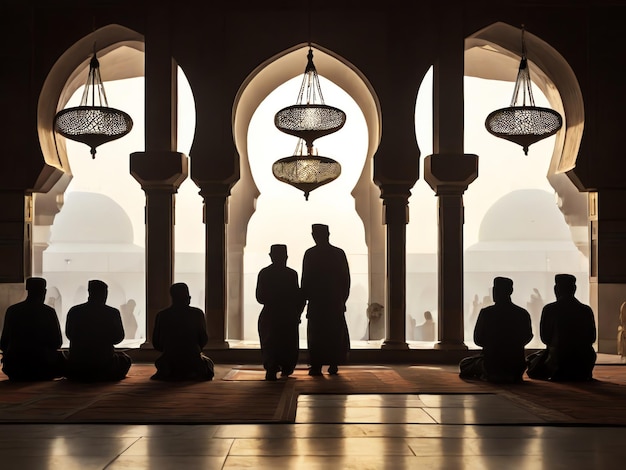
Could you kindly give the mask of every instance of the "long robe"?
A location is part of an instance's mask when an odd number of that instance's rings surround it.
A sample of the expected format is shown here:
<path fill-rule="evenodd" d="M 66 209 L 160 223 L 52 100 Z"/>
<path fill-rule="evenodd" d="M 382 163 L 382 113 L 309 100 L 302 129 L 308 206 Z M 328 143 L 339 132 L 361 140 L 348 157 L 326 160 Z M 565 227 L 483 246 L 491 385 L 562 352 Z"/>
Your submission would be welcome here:
<path fill-rule="evenodd" d="M 345 317 L 346 303 L 350 289 L 350 273 L 346 255 L 342 249 L 328 244 L 319 244 L 306 251 L 303 259 L 302 280 L 302 289 L 304 296 L 308 303 L 307 310 L 308 325 L 307 330 L 308 349 L 312 368 L 317 368 L 327 364 L 333 366 L 346 362 L 350 345 L 349 335 Z"/>
<path fill-rule="evenodd" d="M 481 354 L 463 359 L 460 364 L 461 377 L 470 378 L 478 378 L 495 382 L 516 382 L 522 380 L 522 376 L 526 368 L 525 355 L 525 345 L 529 343 L 533 336 L 530 315 L 526 310 L 507 300 L 481 309 L 479 313 L 474 332 L 474 342 L 483 349 Z"/>
<path fill-rule="evenodd" d="M 298 361 L 299 351 L 299 329 L 300 317 L 304 307 L 304 300 L 298 282 L 298 275 L 296 271 L 288 267 L 275 264 L 271 264 L 260 271 L 257 279 L 256 298 L 259 303 L 263 305 L 258 321 L 258 328 L 264 368 L 272 374 L 282 371 L 284 375 L 290 375 L 294 370 Z"/>
<path fill-rule="evenodd" d="M 151 378 L 155 380 L 174 381 L 197 380 L 211 380 L 214 375 L 214 365 L 210 358 L 202 354 L 202 348 L 208 343 L 208 338 L 204 313 L 198 308 L 185 305 L 173 305 L 157 313 L 152 339 L 154 348 L 162 353 L 155 361 L 157 372 Z"/>
<path fill-rule="evenodd" d="M 549 379 L 557 381 L 578 380 L 591 380 L 596 358 L 596 353 L 593 347 L 596 337 L 596 329 L 595 320 L 592 309 L 572 296 L 563 298 L 547 305 L 543 308 L 540 326 L 540 333 L 542 341 L 547 346 L 545 350 L 536 353 L 529 358 L 529 365 L 528 374 L 531 378 L 542 379 Z"/>
<path fill-rule="evenodd" d="M 124 339 L 124 331 L 119 310 L 104 304 L 89 301 L 83 304 L 72 307 L 68 312 L 66 326 L 66 335 L 70 342 L 67 372 L 67 378 L 80 381 L 116 381 L 125 378 L 131 364 L 131 358 L 124 353 L 115 351 L 114 346 Z"/>
<path fill-rule="evenodd" d="M 49 380 L 63 375 L 65 362 L 63 354 L 58 350 L 62 343 L 61 331 L 57 315 L 53 308 L 33 299 L 27 299 L 9 307 L 6 312 L 0 343 L 0 348 L 3 352 L 3 371 L 11 380 Z"/>

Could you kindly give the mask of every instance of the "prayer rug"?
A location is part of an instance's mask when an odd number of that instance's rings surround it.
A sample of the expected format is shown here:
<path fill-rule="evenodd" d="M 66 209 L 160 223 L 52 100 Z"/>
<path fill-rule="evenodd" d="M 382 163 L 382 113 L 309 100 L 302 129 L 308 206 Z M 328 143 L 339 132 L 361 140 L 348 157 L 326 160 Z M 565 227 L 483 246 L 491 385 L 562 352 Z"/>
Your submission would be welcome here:
<path fill-rule="evenodd" d="M 498 394 L 539 417 L 547 424 L 626 425 L 626 367 L 622 365 L 598 365 L 594 370 L 595 381 L 582 383 L 555 383 L 525 379 L 522 384 L 502 385 L 459 379 L 457 365 L 350 365 L 340 367 L 338 375 L 327 375 L 325 368 L 322 376 L 312 378 L 305 367 L 299 366 L 292 376 L 272 382 L 264 380 L 264 372 L 261 366 L 241 366 L 217 365 L 214 381 L 172 383 L 152 381 L 150 377 L 155 371 L 153 364 L 134 363 L 125 380 L 113 383 L 82 384 L 65 380 L 31 383 L 11 382 L 0 373 L 0 423 L 120 423 L 135 424 L 184 423 L 213 424 L 294 422 L 298 396 L 309 394 Z"/>
<path fill-rule="evenodd" d="M 292 393 L 285 390 L 291 387 L 286 381 L 274 383 L 252 383 L 244 384 L 219 379 L 225 374 L 224 368 L 216 367 L 216 379 L 206 382 L 162 382 L 149 380 L 155 370 L 152 365 L 134 364 L 129 372 L 128 377 L 121 382 L 87 384 L 68 381 L 64 379 L 47 382 L 23 383 L 0 380 L 0 422 L 39 423 L 240 423 L 281 422 L 285 421 Z"/>

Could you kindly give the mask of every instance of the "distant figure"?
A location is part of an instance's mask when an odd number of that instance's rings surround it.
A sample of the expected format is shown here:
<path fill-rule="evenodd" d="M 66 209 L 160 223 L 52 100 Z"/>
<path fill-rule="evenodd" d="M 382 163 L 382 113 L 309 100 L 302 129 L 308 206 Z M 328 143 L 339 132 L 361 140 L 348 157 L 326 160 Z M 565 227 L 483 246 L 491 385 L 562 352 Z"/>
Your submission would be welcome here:
<path fill-rule="evenodd" d="M 345 252 L 329 243 L 329 229 L 327 225 L 312 224 L 312 235 L 316 245 L 306 251 L 303 258 L 302 279 L 302 289 L 305 298 L 308 302 L 307 313 L 308 325 L 307 334 L 310 363 L 309 375 L 318 376 L 322 374 L 322 365 L 329 364 L 328 373 L 334 375 L 338 373 L 338 365 L 346 361 L 350 345 L 348 329 L 345 318 L 346 303 L 350 289 L 350 272 Z"/>
<path fill-rule="evenodd" d="M 495 277 L 493 284 L 493 295 L 494 305 L 482 308 L 479 313 L 474 332 L 474 342 L 483 349 L 481 354 L 463 359 L 460 363 L 460 378 L 473 378 L 501 383 L 512 383 L 521 382 L 523 373 L 526 368 L 525 357 L 525 345 L 529 343 L 533 336 L 531 326 L 530 314 L 523 308 L 512 303 L 511 296 L 513 289 L 513 280 L 503 277 Z"/>
<path fill-rule="evenodd" d="M 124 379 L 131 365 L 131 358 L 123 352 L 116 352 L 113 347 L 124 339 L 124 331 L 119 310 L 106 304 L 108 293 L 108 285 L 101 280 L 91 280 L 88 284 L 88 299 L 86 303 L 74 306 L 68 311 L 66 326 L 66 335 L 70 342 L 69 348 L 67 378 L 74 380 L 87 382 L 100 381 L 116 381 Z"/>
<path fill-rule="evenodd" d="M 531 316 L 531 321 L 534 329 L 533 333 L 537 335 L 539 334 L 538 327 L 540 323 L 541 313 L 545 303 L 540 292 L 537 288 L 533 288 L 533 292 L 531 293 L 529 301 L 526 304 L 526 308 Z"/>
<path fill-rule="evenodd" d="M 62 296 L 59 291 L 57 287 L 53 286 L 47 286 L 47 298 L 45 304 L 51 307 L 56 311 L 58 320 L 61 328 L 62 340 L 65 344 L 67 339 L 63 327 L 66 322 L 66 314 L 63 309 L 63 301 Z"/>
<path fill-rule="evenodd" d="M 125 332 L 125 339 L 135 339 L 138 326 L 135 316 L 134 311 L 136 307 L 136 301 L 133 299 L 129 299 L 128 301 L 120 306 L 120 310 L 123 324 Z"/>
<path fill-rule="evenodd" d="M 542 309 L 544 305 L 544 302 L 540 292 L 537 288 L 533 288 L 533 292 L 531 294 L 530 299 L 527 303 L 527 309 L 531 314 L 536 312 L 536 313 L 540 314 Z"/>
<path fill-rule="evenodd" d="M 63 354 L 58 350 L 62 344 L 62 337 L 58 318 L 54 309 L 44 304 L 46 292 L 46 279 L 34 277 L 26 280 L 27 298 L 23 301 L 8 307 L 4 321 L 4 325 L 0 339 L 0 347 L 3 353 L 3 372 L 12 380 L 27 381 L 50 380 L 64 375 L 65 360 Z"/>
<path fill-rule="evenodd" d="M 266 371 L 265 380 L 277 381 L 276 373 L 280 372 L 285 377 L 292 374 L 297 364 L 299 352 L 299 326 L 301 314 L 304 308 L 304 300 L 299 285 L 297 272 L 286 266 L 288 256 L 286 245 L 276 244 L 271 246 L 269 254 L 272 264 L 262 269 L 258 275 L 256 291 L 256 300 L 263 305 L 258 321 L 258 329 L 263 360 L 263 365 Z"/>
<path fill-rule="evenodd" d="M 482 302 L 479 298 L 478 294 L 475 294 L 472 303 L 472 309 L 468 317 L 464 322 L 465 335 L 472 334 L 471 325 L 475 325 L 479 314 L 482 308 L 487 307 L 485 306 L 493 305 L 493 301 L 490 295 L 483 296 Z"/>
<path fill-rule="evenodd" d="M 545 306 L 542 311 L 540 327 L 541 340 L 547 346 L 545 350 L 534 353 L 527 358 L 528 364 L 527 376 L 536 379 L 559 381 L 583 381 L 592 379 L 592 372 L 596 359 L 596 353 L 593 347 L 596 337 L 596 328 L 594 315 L 592 309 L 575 298 L 576 284 L 575 276 L 568 274 L 556 274 L 554 290 L 556 301 Z"/>
<path fill-rule="evenodd" d="M 368 305 L 366 312 L 368 320 L 368 337 L 365 339 L 374 340 L 380 340 L 385 338 L 385 333 L 384 306 L 376 302 L 374 302 Z"/>
<path fill-rule="evenodd" d="M 626 357 L 626 302 L 623 302 L 620 307 L 619 322 L 617 340 L 617 351 L 623 362 Z"/>
<path fill-rule="evenodd" d="M 171 306 L 157 313 L 153 332 L 152 341 L 154 348 L 162 353 L 155 361 L 157 371 L 151 378 L 155 380 L 172 381 L 202 381 L 211 380 L 214 376 L 214 362 L 201 351 L 208 341 L 204 312 L 198 308 L 190 306 L 190 296 L 187 284 L 183 283 L 175 283 L 170 288 Z"/>
<path fill-rule="evenodd" d="M 432 313 L 429 311 L 425 311 L 424 316 L 425 322 L 415 327 L 415 340 L 422 341 L 435 341 L 435 323 L 433 320 Z"/>

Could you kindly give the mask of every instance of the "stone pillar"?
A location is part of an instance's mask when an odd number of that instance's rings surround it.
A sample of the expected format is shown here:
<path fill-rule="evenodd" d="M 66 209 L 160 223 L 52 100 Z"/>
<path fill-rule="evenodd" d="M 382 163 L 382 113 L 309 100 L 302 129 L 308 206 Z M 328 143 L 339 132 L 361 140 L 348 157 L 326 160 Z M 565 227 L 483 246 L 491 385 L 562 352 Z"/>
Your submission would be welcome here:
<path fill-rule="evenodd" d="M 590 257 L 590 304 L 597 317 L 598 347 L 598 352 L 610 354 L 616 354 L 616 339 L 620 306 L 626 299 L 626 268 L 626 211 L 623 204 L 626 199 L 626 190 L 620 189 L 601 189 L 596 193 L 589 194 Z"/>
<path fill-rule="evenodd" d="M 146 341 L 141 348 L 152 348 L 151 339 L 156 313 L 170 304 L 169 289 L 174 279 L 174 218 L 175 192 L 188 175 L 188 159 L 184 154 L 176 152 L 137 152 L 130 155 L 131 174 L 141 184 L 146 196 L 145 221 L 146 226 L 145 245 L 146 307 Z"/>
<path fill-rule="evenodd" d="M 30 236 L 32 225 L 30 214 L 31 208 L 31 196 L 25 196 L 24 191 L 0 191 L 0 228 L 0 332 L 3 326 L 5 311 L 12 304 L 24 299 L 24 279 L 30 276 L 31 272 L 30 262 L 31 242 Z"/>
<path fill-rule="evenodd" d="M 434 349 L 468 349 L 464 343 L 463 312 L 463 227 L 464 219 L 462 194 L 478 174 L 478 156 L 464 153 L 464 60 L 465 44 L 462 9 L 451 9 L 447 15 L 441 17 L 441 34 L 439 44 L 439 53 L 433 68 L 433 104 L 434 108 L 433 139 L 434 154 L 426 157 L 424 161 L 424 178 L 438 196 L 438 316 L 439 342 Z"/>
<path fill-rule="evenodd" d="M 0 283 L 22 283 L 31 273 L 32 197 L 28 195 L 22 190 L 13 190 L 11 191 L 0 191 L 0 204 L 2 208 L 0 215 L 0 260 Z"/>
<path fill-rule="evenodd" d="M 230 189 L 228 185 L 210 184 L 204 184 L 196 182 L 201 188 L 200 193 L 204 201 L 204 221 L 206 230 L 205 267 L 205 312 L 209 341 L 206 348 L 213 349 L 227 349 L 229 346 L 226 340 L 227 281 L 226 262 L 226 241 L 227 205 Z"/>
<path fill-rule="evenodd" d="M 152 348 L 151 340 L 156 313 L 170 304 L 169 289 L 174 280 L 174 233 L 175 193 L 188 175 L 188 156 L 176 151 L 177 143 L 177 66 L 172 57 L 170 27 L 171 14 L 168 7 L 156 5 L 148 11 L 146 18 L 145 43 L 145 152 L 136 152 L 130 155 L 130 168 L 132 176 L 141 184 L 146 196 L 145 219 L 146 323 L 145 342 L 141 348 Z"/>
<path fill-rule="evenodd" d="M 435 344 L 435 349 L 466 349 L 464 342 L 463 268 L 463 234 L 464 212 L 462 195 L 469 185 L 478 175 L 478 156 L 470 154 L 457 155 L 451 154 L 434 154 L 426 157 L 424 163 L 424 178 L 438 196 L 438 281 L 439 343 Z"/>
<path fill-rule="evenodd" d="M 406 322 L 406 225 L 408 221 L 408 199 L 410 195 L 409 188 L 400 186 L 396 188 L 385 185 L 382 189 L 383 206 L 384 210 L 384 220 L 387 232 L 387 279 L 386 302 L 386 332 L 385 339 L 382 345 L 382 349 L 408 349 L 405 330 Z"/>

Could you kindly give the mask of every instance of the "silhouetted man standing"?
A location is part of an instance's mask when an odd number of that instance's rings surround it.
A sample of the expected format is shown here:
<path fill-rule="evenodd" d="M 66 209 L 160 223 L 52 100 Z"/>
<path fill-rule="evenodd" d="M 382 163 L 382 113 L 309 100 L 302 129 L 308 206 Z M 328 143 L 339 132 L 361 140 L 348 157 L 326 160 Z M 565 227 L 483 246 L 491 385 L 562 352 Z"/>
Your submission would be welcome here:
<path fill-rule="evenodd" d="M 211 380 L 214 376 L 214 364 L 210 358 L 201 353 L 208 340 L 205 317 L 203 311 L 198 308 L 190 306 L 190 296 L 188 286 L 184 283 L 175 283 L 169 288 L 172 301 L 171 306 L 157 313 L 152 340 L 154 348 L 163 353 L 154 361 L 157 371 L 151 378 L 155 380 L 174 381 L 186 381 L 191 380 L 202 381 Z"/>
<path fill-rule="evenodd" d="M 26 280 L 27 298 L 23 301 L 13 305 L 7 309 L 0 341 L 0 347 L 3 353 L 3 372 L 12 380 L 34 381 L 39 380 L 50 380 L 63 375 L 65 361 L 62 352 L 58 350 L 63 342 L 58 318 L 54 309 L 44 303 L 46 291 L 46 279 L 33 277 Z"/>
<path fill-rule="evenodd" d="M 555 285 L 554 289 L 556 301 L 544 306 L 541 317 L 540 330 L 541 340 L 548 347 L 544 350 L 533 354 L 528 357 L 528 376 L 535 379 L 539 379 L 559 381 L 583 381 L 592 379 L 592 372 L 596 359 L 596 353 L 593 347 L 596 337 L 596 328 L 594 315 L 592 309 L 575 298 L 576 284 L 575 276 L 568 274 L 557 274 L 555 278 Z"/>
<path fill-rule="evenodd" d="M 263 365 L 266 371 L 266 380 L 276 380 L 276 374 L 280 371 L 282 376 L 288 376 L 293 373 L 297 363 L 299 352 L 299 334 L 298 327 L 304 306 L 304 299 L 298 283 L 298 275 L 296 271 L 286 266 L 288 256 L 286 245 L 276 244 L 271 246 L 269 254 L 272 264 L 262 269 L 259 273 L 257 281 L 256 296 L 258 302 L 263 305 L 258 321 L 258 329 L 263 360 Z"/>
<path fill-rule="evenodd" d="M 521 382 L 523 374 L 526 368 L 525 357 L 525 346 L 533 338 L 530 314 L 524 309 L 514 304 L 510 298 L 513 291 L 513 280 L 503 277 L 495 277 L 493 284 L 493 295 L 494 305 L 482 308 L 479 313 L 474 332 L 474 340 L 477 345 L 483 347 L 482 354 L 463 359 L 460 364 L 460 378 L 475 378 L 493 382 L 508 383 Z"/>
<path fill-rule="evenodd" d="M 131 358 L 123 352 L 116 352 L 113 347 L 124 339 L 124 331 L 119 310 L 106 304 L 108 293 L 108 285 L 101 280 L 91 280 L 88 284 L 88 302 L 73 307 L 68 311 L 66 326 L 66 336 L 70 341 L 67 378 L 75 380 L 88 382 L 95 381 L 116 381 L 125 378 L 131 364 Z"/>
<path fill-rule="evenodd" d="M 303 260 L 302 279 L 302 291 L 308 304 L 307 311 L 308 327 L 307 332 L 310 366 L 309 375 L 318 376 L 322 374 L 321 369 L 322 365 L 329 364 L 328 373 L 333 375 L 338 373 L 338 365 L 346 361 L 349 348 L 349 336 L 345 317 L 346 303 L 350 289 L 350 273 L 345 251 L 329 244 L 329 230 L 327 225 L 312 224 L 312 235 L 316 245 L 305 252 Z"/>

